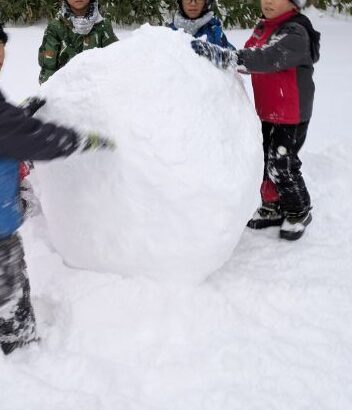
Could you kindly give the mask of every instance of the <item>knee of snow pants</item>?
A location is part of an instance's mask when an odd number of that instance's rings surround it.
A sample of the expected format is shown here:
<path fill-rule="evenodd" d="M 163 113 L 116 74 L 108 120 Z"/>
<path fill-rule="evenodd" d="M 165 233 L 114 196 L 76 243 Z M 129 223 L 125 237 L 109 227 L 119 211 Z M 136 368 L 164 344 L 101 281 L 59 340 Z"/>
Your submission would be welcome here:
<path fill-rule="evenodd" d="M 301 173 L 300 169 L 302 164 L 298 157 L 295 153 L 290 152 L 289 148 L 283 145 L 279 145 L 278 147 L 275 147 L 269 151 L 269 155 L 268 160 L 267 169 L 270 180 L 275 183 L 280 183 L 292 181 L 293 182 L 301 177 Z"/>
<path fill-rule="evenodd" d="M 302 164 L 296 153 L 284 145 L 280 145 L 269 151 L 268 165 L 267 169 L 270 180 L 274 182 L 277 188 L 279 193 L 281 209 L 286 215 L 300 215 L 306 213 L 310 208 L 310 197 L 300 170 Z"/>

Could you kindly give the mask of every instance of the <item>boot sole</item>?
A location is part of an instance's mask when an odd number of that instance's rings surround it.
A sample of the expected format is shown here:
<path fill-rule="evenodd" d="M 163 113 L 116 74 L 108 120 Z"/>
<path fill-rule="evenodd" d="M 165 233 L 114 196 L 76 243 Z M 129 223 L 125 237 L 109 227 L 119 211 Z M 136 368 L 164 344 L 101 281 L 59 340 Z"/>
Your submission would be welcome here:
<path fill-rule="evenodd" d="M 300 239 L 303 235 L 305 231 L 305 229 L 301 230 L 303 231 L 293 232 L 280 230 L 280 238 L 287 240 L 292 241 Z M 303 224 L 305 228 L 312 222 L 312 216 L 310 213 L 307 219 Z"/>
<path fill-rule="evenodd" d="M 281 226 L 283 222 L 284 218 L 279 218 L 281 219 L 273 220 L 268 220 L 262 219 L 264 220 L 251 221 L 253 220 L 248 221 L 247 226 L 248 227 L 251 229 L 257 230 L 264 229 L 270 227 Z"/>

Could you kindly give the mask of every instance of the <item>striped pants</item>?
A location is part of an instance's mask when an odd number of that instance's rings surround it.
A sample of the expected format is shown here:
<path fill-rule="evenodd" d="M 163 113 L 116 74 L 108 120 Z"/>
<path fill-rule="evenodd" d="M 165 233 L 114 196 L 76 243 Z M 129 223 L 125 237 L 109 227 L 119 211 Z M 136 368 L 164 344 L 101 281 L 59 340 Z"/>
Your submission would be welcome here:
<path fill-rule="evenodd" d="M 30 300 L 30 287 L 28 278 L 26 272 L 26 267 L 22 242 L 18 234 L 15 234 L 8 238 L 0 240 L 0 345 L 14 343 L 20 345 L 30 342 L 36 338 L 36 324 L 34 315 Z"/>

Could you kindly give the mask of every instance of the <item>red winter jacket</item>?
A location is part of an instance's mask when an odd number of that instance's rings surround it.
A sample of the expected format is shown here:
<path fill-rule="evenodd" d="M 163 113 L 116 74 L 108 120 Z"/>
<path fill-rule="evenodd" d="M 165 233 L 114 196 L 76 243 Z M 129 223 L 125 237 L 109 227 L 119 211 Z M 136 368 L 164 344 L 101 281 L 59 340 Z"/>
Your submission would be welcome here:
<path fill-rule="evenodd" d="M 256 27 L 252 35 L 245 45 L 245 49 L 238 51 L 238 63 L 246 67 L 247 71 L 252 74 L 252 82 L 254 93 L 256 109 L 259 117 L 263 121 L 280 124 L 296 124 L 309 120 L 311 116 L 315 89 L 312 77 L 313 73 L 313 63 L 319 59 L 319 44 L 320 34 L 314 30 L 308 18 L 293 10 L 278 17 L 270 20 L 263 18 Z"/>

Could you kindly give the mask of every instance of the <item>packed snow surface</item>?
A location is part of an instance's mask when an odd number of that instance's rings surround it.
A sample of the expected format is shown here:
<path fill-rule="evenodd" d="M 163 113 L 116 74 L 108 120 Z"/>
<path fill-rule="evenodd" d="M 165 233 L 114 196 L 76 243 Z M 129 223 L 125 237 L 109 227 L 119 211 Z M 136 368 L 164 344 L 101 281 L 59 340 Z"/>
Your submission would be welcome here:
<path fill-rule="evenodd" d="M 313 202 L 313 221 L 300 241 L 289 243 L 278 238 L 278 227 L 257 231 L 245 230 L 229 262 L 200 285 L 177 285 L 139 276 L 131 277 L 70 268 L 62 263 L 62 258 L 50 245 L 43 217 L 29 219 L 22 229 L 35 312 L 42 341 L 39 347 L 32 346 L 5 358 L 0 352 L 0 410 L 350 410 L 352 401 L 352 183 L 352 147 L 350 126 L 352 91 L 352 57 L 346 39 L 352 39 L 352 21 L 342 16 L 338 19 L 312 9 L 308 13 L 315 27 L 322 32 L 322 57 L 315 70 L 316 96 L 313 116 L 305 145 L 302 150 L 303 171 Z M 44 26 L 10 28 L 6 62 L 0 77 L 1 87 L 12 101 L 17 102 L 38 91 L 37 51 L 42 39 Z M 229 40 L 240 48 L 250 36 L 252 30 L 234 30 L 227 32 Z M 131 36 L 131 31 L 116 30 L 123 41 Z M 250 78 L 244 77 L 247 90 L 251 93 Z M 104 154 L 101 161 L 106 161 L 109 156 Z"/>
<path fill-rule="evenodd" d="M 129 38 L 104 49 L 97 49 L 80 54 L 42 86 L 42 94 L 48 101 L 42 117 L 47 120 L 53 120 L 88 131 L 93 130 L 113 139 L 117 145 L 116 153 L 92 154 L 56 162 L 38 169 L 43 210 L 47 220 L 52 243 L 69 265 L 94 270 L 116 272 L 126 275 L 147 275 L 170 281 L 199 282 L 228 260 L 258 202 L 258 195 L 262 174 L 263 160 L 259 122 L 239 76 L 230 71 L 225 73 L 194 53 L 190 46 L 191 37 L 181 31 L 175 32 L 167 28 L 145 25 Z"/>

